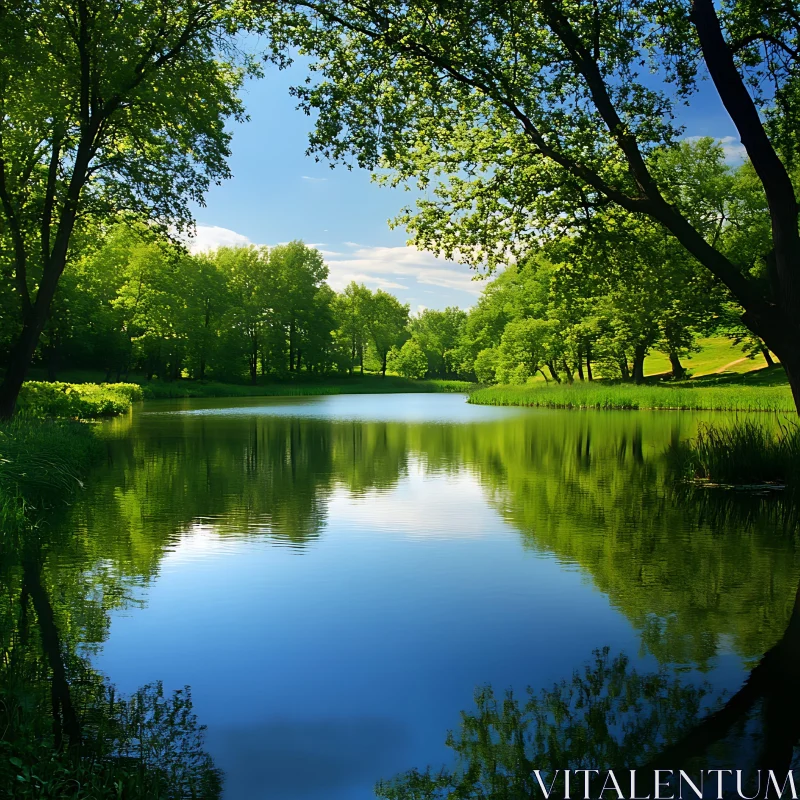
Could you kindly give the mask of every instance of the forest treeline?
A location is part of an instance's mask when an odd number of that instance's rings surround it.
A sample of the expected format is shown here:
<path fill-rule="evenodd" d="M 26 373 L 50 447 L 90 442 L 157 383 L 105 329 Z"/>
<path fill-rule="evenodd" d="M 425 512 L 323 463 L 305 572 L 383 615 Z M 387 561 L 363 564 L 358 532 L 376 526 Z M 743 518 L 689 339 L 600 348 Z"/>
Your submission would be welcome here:
<path fill-rule="evenodd" d="M 0 135 L 0 368 L 0 418 L 11 418 L 32 363 L 107 362 L 113 372 L 135 367 L 163 378 L 178 375 L 298 373 L 360 368 L 362 360 L 408 373 L 482 375 L 488 380 L 520 380 L 538 372 L 561 382 L 601 373 L 640 381 L 648 348 L 666 348 L 676 376 L 698 330 L 723 325 L 729 310 L 780 359 L 800 409 L 800 237 L 797 190 L 800 53 L 797 27 L 783 7 L 749 2 L 618 6 L 470 2 L 442 7 L 408 2 L 387 24 L 382 7 L 325 0 L 313 3 L 139 2 L 116 4 L 87 0 L 77 4 L 11 2 L 0 17 Z M 186 319 L 143 319 L 133 278 L 115 295 L 117 275 L 91 276 L 82 265 L 87 242 L 123 213 L 152 230 L 186 233 L 209 187 L 230 177 L 231 121 L 247 119 L 241 89 L 272 66 L 286 67 L 299 51 L 307 54 L 307 74 L 290 91 L 314 121 L 307 153 L 328 163 L 366 168 L 382 183 L 425 191 L 395 218 L 416 246 L 477 265 L 519 272 L 519 284 L 535 288 L 551 279 L 545 308 L 530 297 L 495 314 L 491 329 L 449 310 L 409 324 L 384 353 L 360 322 L 346 330 L 319 280 L 294 311 L 263 304 L 255 328 L 243 305 L 251 286 L 239 287 L 239 270 L 219 269 L 227 288 L 213 338 L 201 312 Z M 723 105 L 741 141 L 731 154 L 746 161 L 739 171 L 727 168 L 720 147 L 686 133 L 684 110 L 705 79 L 703 97 Z M 77 333 L 78 305 L 99 296 L 98 316 Z M 105 324 L 123 312 L 134 316 L 124 327 Z M 280 253 L 259 255 L 278 274 Z M 90 358 L 90 343 L 118 352 Z M 336 316 L 329 331 L 319 308 Z M 280 291 L 306 293 L 288 280 Z"/>
<path fill-rule="evenodd" d="M 722 333 L 743 344 L 747 353 L 773 361 L 763 342 L 741 324 L 741 308 L 720 283 L 656 224 L 627 214 L 608 211 L 594 214 L 583 230 L 559 237 L 509 262 L 487 284 L 473 309 L 427 309 L 415 316 L 394 295 L 354 283 L 337 293 L 327 284 L 328 270 L 321 252 L 298 241 L 270 248 L 251 246 L 191 254 L 139 224 L 119 222 L 89 238 L 62 278 L 35 357 L 53 381 L 65 367 L 103 370 L 108 379 L 119 380 L 133 373 L 168 381 L 183 377 L 238 382 L 387 370 L 411 378 L 465 378 L 487 383 L 522 384 L 539 373 L 548 381 L 592 380 L 595 376 L 640 382 L 644 376 L 644 359 L 654 349 L 669 355 L 675 379 L 685 376 L 683 359 L 695 349 L 698 337 Z M 754 277 L 766 270 L 762 247 L 766 213 L 750 162 L 735 168 L 726 165 L 721 147 L 709 139 L 684 143 L 668 156 L 692 179 L 697 197 L 737 198 L 735 204 L 723 199 L 715 216 L 709 212 L 707 224 L 716 226 L 717 247 L 749 255 Z M 6 354 L 18 332 L 13 312 L 0 318 L 0 353 Z M 10 309 L 15 301 L 11 285 L 0 287 L 0 305 Z"/>

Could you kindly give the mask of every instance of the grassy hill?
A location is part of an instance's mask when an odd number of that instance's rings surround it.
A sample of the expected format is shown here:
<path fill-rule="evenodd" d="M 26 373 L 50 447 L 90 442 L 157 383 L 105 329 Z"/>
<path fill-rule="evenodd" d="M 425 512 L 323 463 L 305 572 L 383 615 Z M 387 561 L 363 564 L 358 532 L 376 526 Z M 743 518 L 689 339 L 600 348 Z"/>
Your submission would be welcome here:
<path fill-rule="evenodd" d="M 731 340 L 725 337 L 710 337 L 699 340 L 701 351 L 681 361 L 694 378 L 713 374 L 734 373 L 739 374 L 761 369 L 766 366 L 765 360 L 760 355 L 753 359 L 749 358 L 740 347 L 733 344 Z M 671 368 L 668 357 L 664 354 L 654 351 L 645 359 L 645 376 L 652 376 L 670 372 Z"/>

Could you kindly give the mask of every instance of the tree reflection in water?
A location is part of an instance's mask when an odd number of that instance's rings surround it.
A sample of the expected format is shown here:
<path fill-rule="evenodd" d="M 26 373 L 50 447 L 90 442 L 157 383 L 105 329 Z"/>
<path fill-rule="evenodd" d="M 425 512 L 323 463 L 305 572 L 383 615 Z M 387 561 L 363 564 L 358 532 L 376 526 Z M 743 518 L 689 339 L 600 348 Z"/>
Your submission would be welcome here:
<path fill-rule="evenodd" d="M 203 730 L 193 713 L 190 687 L 166 695 L 160 683 L 144 686 L 128 698 L 119 696 L 103 675 L 92 668 L 83 651 L 87 622 L 106 611 L 96 584 L 89 593 L 80 573 L 56 578 L 45 566 L 44 550 L 54 543 L 43 538 L 44 527 L 5 533 L 0 594 L 4 611 L 0 626 L 0 786 L 3 796 L 22 798 L 101 798 L 110 797 L 138 799 L 219 798 L 221 790 L 221 775 L 203 748 Z M 72 595 L 64 590 L 71 585 L 77 592 Z"/>
<path fill-rule="evenodd" d="M 611 659 L 608 650 L 594 653 L 593 661 L 570 679 L 519 702 L 510 691 L 499 699 L 490 687 L 482 688 L 475 696 L 476 711 L 463 713 L 460 731 L 448 734 L 447 743 L 457 754 L 458 768 L 438 772 L 414 770 L 376 787 L 377 796 L 386 800 L 432 800 L 436 798 L 470 798 L 492 800 L 518 800 L 543 796 L 534 770 L 546 776 L 545 785 L 555 798 L 569 796 L 563 770 L 573 770 L 572 791 L 583 797 L 583 783 L 574 776 L 575 770 L 601 770 L 601 775 L 593 778 L 592 796 L 602 796 L 603 770 L 637 770 L 640 796 L 652 796 L 654 770 L 685 770 L 699 786 L 701 771 L 713 768 L 744 771 L 743 785 L 751 797 L 764 796 L 768 769 L 778 776 L 780 786 L 793 764 L 796 746 L 800 743 L 800 590 L 799 586 L 791 619 L 783 636 L 752 671 L 740 690 L 696 723 L 698 717 L 712 695 L 710 686 L 685 684 L 665 671 L 642 674 L 631 668 L 624 654 Z M 726 794 L 733 797 L 733 775 L 724 779 Z"/>
<path fill-rule="evenodd" d="M 546 777 L 544 785 L 553 798 L 570 796 L 563 770 L 572 770 L 571 792 L 583 797 L 584 786 L 574 770 L 600 770 L 600 775 L 590 777 L 591 796 L 602 797 L 606 771 L 636 770 L 639 797 L 653 796 L 655 770 L 683 771 L 702 789 L 702 773 L 711 769 L 729 770 L 721 779 L 724 797 L 764 797 L 770 769 L 781 788 L 788 772 L 797 765 L 800 738 L 800 586 L 797 587 L 788 624 L 779 640 L 763 656 L 734 695 L 715 698 L 710 684 L 691 685 L 665 670 L 644 674 L 632 669 L 625 654 L 611 658 L 608 649 L 595 652 L 591 664 L 551 689 L 530 694 L 522 703 L 509 691 L 499 700 L 490 686 L 475 693 L 475 711 L 463 712 L 460 731 L 448 733 L 447 744 L 456 753 L 456 769 L 413 770 L 376 786 L 376 795 L 387 800 L 429 800 L 449 798 L 500 800 L 520 800 L 544 796 L 535 771 Z M 788 539 L 798 530 L 797 497 L 712 492 L 676 484 L 673 496 L 686 507 L 693 507 L 698 518 L 713 525 L 736 525 L 746 530 L 767 520 Z M 743 771 L 737 788 L 735 770 Z M 712 796 L 718 796 L 715 775 Z"/>

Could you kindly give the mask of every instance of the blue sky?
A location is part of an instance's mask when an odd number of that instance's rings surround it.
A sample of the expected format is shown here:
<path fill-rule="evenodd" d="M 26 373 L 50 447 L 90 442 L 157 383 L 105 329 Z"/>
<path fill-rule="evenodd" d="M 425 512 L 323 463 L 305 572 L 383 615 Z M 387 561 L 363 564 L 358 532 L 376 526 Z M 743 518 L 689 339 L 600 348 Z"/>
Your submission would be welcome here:
<path fill-rule="evenodd" d="M 391 230 L 386 222 L 412 201 L 413 194 L 372 184 L 368 171 L 328 166 L 304 155 L 313 120 L 297 110 L 287 88 L 303 79 L 302 67 L 281 72 L 269 66 L 264 78 L 248 82 L 243 95 L 250 121 L 235 125 L 230 164 L 234 178 L 210 189 L 205 207 L 196 208 L 197 236 L 194 248 L 203 249 L 223 244 L 273 244 L 298 238 L 321 249 L 330 268 L 330 284 L 340 290 L 351 280 L 391 292 L 410 305 L 413 314 L 421 308 L 468 307 L 474 303 L 485 282 L 471 280 L 476 273 L 467 266 L 449 262 L 407 246 L 405 229 Z M 738 160 L 740 147 L 736 133 L 714 90 L 702 89 L 682 116 L 687 136 L 725 137 L 731 160 Z"/>

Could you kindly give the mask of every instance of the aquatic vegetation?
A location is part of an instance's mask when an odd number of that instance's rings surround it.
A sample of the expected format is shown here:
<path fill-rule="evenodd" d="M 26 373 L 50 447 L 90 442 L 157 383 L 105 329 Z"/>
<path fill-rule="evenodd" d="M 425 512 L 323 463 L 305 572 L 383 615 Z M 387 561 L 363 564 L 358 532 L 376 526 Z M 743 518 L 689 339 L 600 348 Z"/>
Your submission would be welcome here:
<path fill-rule="evenodd" d="M 789 386 L 750 386 L 734 385 L 651 384 L 641 385 L 598 382 L 591 383 L 559 384 L 536 384 L 525 386 L 498 386 L 478 389 L 470 393 L 469 402 L 486 405 L 545 407 L 570 409 L 631 410 L 658 409 L 673 410 L 755 411 L 794 412 L 794 404 Z"/>
<path fill-rule="evenodd" d="M 50 417 L 86 419 L 118 415 L 127 412 L 133 402 L 144 399 L 140 385 L 127 383 L 104 384 L 47 382 L 31 381 L 24 383 L 17 402 L 18 413 L 34 417 Z"/>
<path fill-rule="evenodd" d="M 679 460 L 680 468 L 686 477 L 715 483 L 743 485 L 768 484 L 796 484 L 800 478 L 800 426 L 793 422 L 782 423 L 777 428 L 746 418 L 727 425 L 701 424 L 695 438 L 679 445 L 675 454 Z"/>

